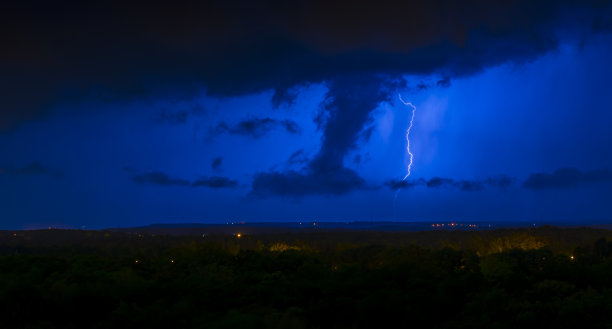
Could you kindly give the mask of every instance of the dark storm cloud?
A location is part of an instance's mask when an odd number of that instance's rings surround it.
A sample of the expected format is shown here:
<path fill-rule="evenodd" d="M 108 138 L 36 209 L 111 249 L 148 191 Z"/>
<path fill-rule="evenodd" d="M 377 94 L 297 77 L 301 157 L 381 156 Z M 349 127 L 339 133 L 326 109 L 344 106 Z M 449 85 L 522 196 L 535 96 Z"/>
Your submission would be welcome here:
<path fill-rule="evenodd" d="M 486 188 L 492 188 L 505 189 L 510 187 L 516 180 L 516 179 L 503 175 L 496 175 L 498 176 L 489 177 L 483 180 L 457 180 L 449 178 L 435 177 L 428 180 L 421 178 L 414 180 L 399 181 L 395 180 L 386 181 L 385 185 L 392 189 L 407 189 L 419 186 L 423 186 L 429 188 L 448 188 L 457 189 L 463 191 L 480 191 Z"/>
<path fill-rule="evenodd" d="M 305 152 L 303 149 L 301 149 L 292 153 L 287 162 L 288 165 L 303 165 L 305 164 L 309 161 Z"/>
<path fill-rule="evenodd" d="M 328 85 L 328 91 L 324 100 L 321 105 L 321 110 L 318 121 L 323 124 L 319 126 L 323 131 L 322 144 L 319 152 L 311 164 L 317 170 L 321 168 L 333 168 L 342 167 L 344 158 L 347 152 L 355 148 L 357 140 L 363 130 L 364 126 L 372 122 L 371 112 L 381 103 L 390 100 L 390 92 L 393 88 L 393 82 L 388 80 L 384 77 L 368 75 L 338 77 Z"/>
<path fill-rule="evenodd" d="M 141 184 L 150 184 L 164 186 L 186 186 L 191 185 L 189 181 L 183 179 L 170 177 L 168 174 L 161 172 L 149 172 L 151 173 L 138 174 L 133 176 L 132 180 L 136 183 Z"/>
<path fill-rule="evenodd" d="M 318 152 L 301 171 L 273 172 L 258 173 L 254 178 L 251 194 L 257 196 L 291 196 L 296 197 L 313 194 L 344 194 L 356 189 L 367 188 L 365 180 L 352 170 L 344 167 L 344 158 L 348 152 L 355 148 L 360 135 L 364 133 L 364 127 L 372 120 L 370 113 L 381 103 L 389 100 L 389 90 L 394 87 L 394 82 L 378 75 L 355 75 L 357 76 L 339 77 L 328 84 L 328 91 L 321 105 L 320 112 L 316 119 L 319 129 L 323 130 L 322 143 Z"/>
<path fill-rule="evenodd" d="M 281 89 L 276 89 L 270 101 L 273 107 L 274 108 L 278 108 L 284 104 L 289 106 L 295 104 L 295 101 L 298 95 L 298 88 L 285 88 Z"/>
<path fill-rule="evenodd" d="M 429 188 L 453 188 L 458 189 L 462 191 L 478 191 L 482 190 L 487 186 L 484 181 L 472 180 L 456 180 L 448 178 L 434 177 L 425 183 L 425 186 Z"/>
<path fill-rule="evenodd" d="M 216 157 L 211 160 L 211 168 L 215 171 L 220 171 L 221 169 L 222 164 L 223 160 L 223 157 Z"/>
<path fill-rule="evenodd" d="M 383 184 L 393 190 L 400 189 L 409 189 L 418 186 L 423 186 L 427 183 L 425 179 L 421 178 L 414 180 L 389 180 Z"/>
<path fill-rule="evenodd" d="M 202 116 L 206 114 L 207 110 L 202 106 L 198 104 L 194 104 L 191 108 L 187 109 L 177 110 L 164 109 L 158 114 L 157 121 L 161 123 L 180 124 L 186 123 L 189 117 Z"/>
<path fill-rule="evenodd" d="M 531 173 L 521 186 L 526 189 L 534 190 L 553 189 L 567 189 L 592 184 L 612 182 L 612 172 L 607 168 L 583 172 L 575 168 L 562 168 L 550 173 Z M 428 180 L 422 178 L 415 180 L 400 181 L 392 180 L 385 182 L 386 186 L 392 189 L 412 188 L 418 186 L 424 186 L 428 188 L 451 188 L 463 191 L 477 191 L 489 188 L 507 189 L 518 181 L 514 178 L 503 175 L 499 175 L 480 180 L 458 180 L 449 178 L 435 177 Z"/>
<path fill-rule="evenodd" d="M 289 133 L 296 134 L 300 134 L 301 130 L 299 126 L 295 121 L 289 120 L 281 120 L 280 123 L 281 127 L 283 127 L 285 131 L 286 131 Z"/>
<path fill-rule="evenodd" d="M 337 76 L 371 73 L 395 75 L 407 73 L 424 74 L 439 72 L 452 78 L 508 61 L 525 61 L 557 47 L 557 27 L 577 30 L 579 21 L 584 35 L 594 28 L 608 28 L 610 5 L 607 1 L 536 1 L 528 0 L 506 1 L 399 1 L 354 2 L 348 5 L 342 0 L 284 1 L 213 1 L 195 2 L 139 3 L 111 2 L 39 3 L 11 1 L 2 3 L 3 18 L 0 22 L 0 38 L 3 50 L 0 55 L 0 130 L 12 129 L 25 120 L 39 117 L 43 111 L 56 104 L 78 102 L 96 97 L 109 101 L 139 97 L 188 97 L 203 87 L 212 95 L 231 96 L 271 89 L 277 90 L 272 102 L 278 104 L 292 101 L 291 87 L 305 83 L 334 80 Z"/>
<path fill-rule="evenodd" d="M 264 136 L 271 131 L 275 129 L 281 129 L 291 134 L 299 134 L 301 130 L 299 126 L 296 122 L 287 119 L 281 120 L 266 117 L 264 118 L 256 118 L 243 120 L 233 125 L 230 125 L 225 122 L 222 122 L 210 130 L 208 139 L 211 139 L 217 136 L 225 133 L 237 135 L 249 136 L 255 138 L 259 138 Z"/>
<path fill-rule="evenodd" d="M 562 168 L 550 173 L 536 173 L 532 174 L 524 181 L 523 186 L 524 188 L 533 190 L 552 189 L 562 189 L 573 188 L 585 185 L 612 182 L 612 173 L 608 168 L 583 172 L 575 168 Z"/>
<path fill-rule="evenodd" d="M 446 88 L 450 87 L 451 84 L 450 77 L 445 77 L 442 79 L 437 81 L 436 84 L 437 86 Z"/>
<path fill-rule="evenodd" d="M 194 187 L 199 187 L 220 188 L 232 188 L 238 186 L 238 181 L 230 179 L 226 177 L 214 176 L 208 177 L 202 177 L 194 181 L 191 185 Z"/>
<path fill-rule="evenodd" d="M 172 177 L 165 173 L 161 172 L 148 172 L 150 173 L 136 174 L 132 177 L 132 181 L 138 184 L 151 184 L 161 186 L 188 186 L 197 187 L 220 188 L 233 188 L 238 186 L 238 182 L 229 178 L 218 176 L 202 177 L 192 182 L 188 180 L 179 178 Z"/>
<path fill-rule="evenodd" d="M 50 176 L 60 178 L 64 177 L 63 173 L 57 171 L 44 166 L 39 162 L 34 162 L 30 164 L 23 167 L 0 167 L 0 175 L 23 176 L 31 176 L 35 175 Z"/>
<path fill-rule="evenodd" d="M 430 188 L 434 188 L 446 186 L 455 186 L 456 182 L 452 179 L 448 178 L 434 177 L 432 178 L 426 182 L 426 186 Z"/>

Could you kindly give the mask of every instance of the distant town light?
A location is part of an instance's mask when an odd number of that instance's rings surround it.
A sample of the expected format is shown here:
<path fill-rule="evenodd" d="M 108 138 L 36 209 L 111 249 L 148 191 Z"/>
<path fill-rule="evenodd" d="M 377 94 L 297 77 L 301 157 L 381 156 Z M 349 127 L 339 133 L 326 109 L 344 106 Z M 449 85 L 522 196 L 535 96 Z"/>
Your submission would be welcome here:
<path fill-rule="evenodd" d="M 241 233 L 237 233 L 236 236 L 237 238 L 241 238 L 242 236 L 242 234 Z"/>

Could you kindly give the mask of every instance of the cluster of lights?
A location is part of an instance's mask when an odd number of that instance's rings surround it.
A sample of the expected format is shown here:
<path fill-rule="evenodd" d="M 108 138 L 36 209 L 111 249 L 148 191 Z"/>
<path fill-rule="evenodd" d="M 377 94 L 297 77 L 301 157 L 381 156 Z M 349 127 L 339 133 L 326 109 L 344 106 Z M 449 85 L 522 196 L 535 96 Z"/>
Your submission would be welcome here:
<path fill-rule="evenodd" d="M 244 225 L 245 223 L 245 221 L 241 221 L 237 222 L 232 221 L 230 222 L 226 222 L 226 225 L 236 225 L 234 224 L 239 225 L 237 224 Z"/>
<path fill-rule="evenodd" d="M 447 223 L 449 224 L 443 223 L 437 223 L 435 224 L 431 224 L 431 227 L 447 227 L 454 228 L 461 227 L 474 228 L 478 228 L 478 225 L 476 224 L 470 224 L 452 223 Z"/>
<path fill-rule="evenodd" d="M 314 226 L 317 226 L 317 222 L 312 222 L 313 227 Z M 302 225 L 304 223 L 300 222 L 299 221 L 298 225 Z"/>

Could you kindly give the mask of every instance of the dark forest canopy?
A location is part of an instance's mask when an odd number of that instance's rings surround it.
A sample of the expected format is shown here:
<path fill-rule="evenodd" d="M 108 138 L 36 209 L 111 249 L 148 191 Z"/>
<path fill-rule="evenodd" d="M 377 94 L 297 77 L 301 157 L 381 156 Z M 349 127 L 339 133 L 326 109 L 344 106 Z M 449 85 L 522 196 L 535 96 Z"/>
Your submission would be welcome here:
<path fill-rule="evenodd" d="M 582 327 L 601 328 L 611 325 L 612 289 L 612 232 L 608 230 L 542 228 L 535 229 L 453 232 L 390 233 L 378 232 L 318 232 L 297 234 L 182 236 L 158 236 L 100 231 L 69 231 L 57 230 L 0 232 L 0 326 L 7 328 L 106 328 L 113 327 L 182 328 L 383 328 L 395 325 L 440 328 L 515 328 L 520 326 L 570 328 Z"/>

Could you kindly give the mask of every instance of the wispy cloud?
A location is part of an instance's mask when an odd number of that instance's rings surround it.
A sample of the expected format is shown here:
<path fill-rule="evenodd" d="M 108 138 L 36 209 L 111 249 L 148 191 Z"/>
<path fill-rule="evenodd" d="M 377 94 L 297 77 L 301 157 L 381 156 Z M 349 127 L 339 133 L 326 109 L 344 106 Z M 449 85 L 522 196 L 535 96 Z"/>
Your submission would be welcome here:
<path fill-rule="evenodd" d="M 163 172 L 156 171 L 158 172 L 151 172 L 140 174 L 134 174 L 132 177 L 132 181 L 138 184 L 149 184 L 161 186 L 207 187 L 210 188 L 233 188 L 238 186 L 238 182 L 227 177 L 215 176 L 209 176 L 211 177 L 204 176 L 192 181 L 185 179 L 173 177 Z"/>
<path fill-rule="evenodd" d="M 505 189 L 511 187 L 516 181 L 516 179 L 505 175 L 497 175 L 481 180 L 467 180 L 438 177 L 434 177 L 428 180 L 422 178 L 411 180 L 402 181 L 400 180 L 390 180 L 383 184 L 392 189 L 409 189 L 419 186 L 423 186 L 429 188 L 450 188 L 468 192 L 473 191 L 479 191 L 488 188 L 492 188 Z"/>
<path fill-rule="evenodd" d="M 298 124 L 294 121 L 287 119 L 282 119 L 282 120 L 266 117 L 262 118 L 254 118 L 242 120 L 235 124 L 229 124 L 225 122 L 221 122 L 209 130 L 209 140 L 219 135 L 227 133 L 227 134 L 247 136 L 255 138 L 261 138 L 273 130 L 283 130 L 288 133 L 293 134 L 300 134 L 301 130 Z"/>
<path fill-rule="evenodd" d="M 562 168 L 550 173 L 534 173 L 530 175 L 523 184 L 524 188 L 533 190 L 552 189 L 562 189 L 573 188 L 585 185 L 608 182 L 612 182 L 612 172 L 607 168 L 583 172 L 575 168 Z"/>
<path fill-rule="evenodd" d="M 64 174 L 58 171 L 49 168 L 43 165 L 39 162 L 34 162 L 30 164 L 23 167 L 0 167 L 0 175 L 26 176 L 35 175 L 51 176 L 55 177 L 60 178 L 64 177 Z"/>

